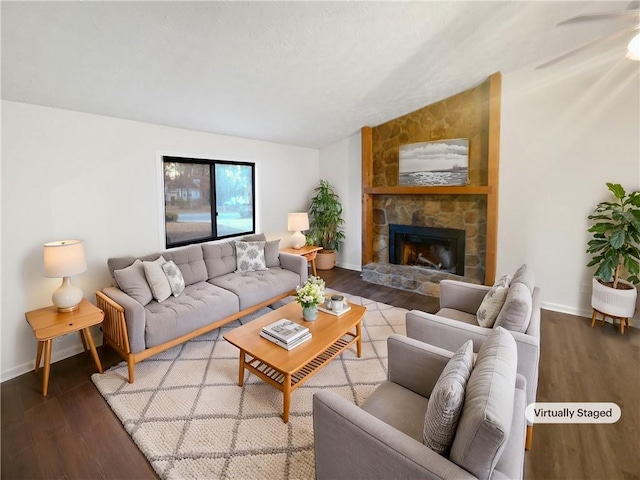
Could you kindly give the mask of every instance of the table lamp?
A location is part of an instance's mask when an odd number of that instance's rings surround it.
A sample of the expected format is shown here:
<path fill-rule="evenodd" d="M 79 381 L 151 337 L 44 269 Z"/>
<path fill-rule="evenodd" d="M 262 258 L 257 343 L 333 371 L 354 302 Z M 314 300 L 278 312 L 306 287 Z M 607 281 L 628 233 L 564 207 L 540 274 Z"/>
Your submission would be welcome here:
<path fill-rule="evenodd" d="M 309 229 L 309 220 L 307 212 L 297 212 L 295 213 L 288 213 L 288 231 L 295 231 L 291 238 L 292 245 L 294 249 L 299 249 L 306 244 L 306 237 L 300 232 Z"/>
<path fill-rule="evenodd" d="M 87 270 L 84 248 L 82 240 L 63 240 L 44 244 L 43 256 L 44 264 L 44 273 L 46 277 L 53 278 L 63 278 L 61 285 L 53 292 L 52 299 L 53 303 L 57 308 L 58 312 L 64 313 L 73 311 L 77 309 L 83 297 L 83 293 L 81 289 L 72 284 L 70 277 L 83 272 Z"/>

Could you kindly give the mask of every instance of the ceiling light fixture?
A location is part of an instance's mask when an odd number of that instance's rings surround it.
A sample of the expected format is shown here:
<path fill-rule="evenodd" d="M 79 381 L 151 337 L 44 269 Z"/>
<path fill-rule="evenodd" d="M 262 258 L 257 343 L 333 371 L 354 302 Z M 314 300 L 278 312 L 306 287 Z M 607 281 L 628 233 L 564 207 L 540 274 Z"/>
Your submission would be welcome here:
<path fill-rule="evenodd" d="M 629 43 L 627 47 L 628 51 L 626 58 L 631 60 L 640 61 L 640 33 L 638 33 Z"/>

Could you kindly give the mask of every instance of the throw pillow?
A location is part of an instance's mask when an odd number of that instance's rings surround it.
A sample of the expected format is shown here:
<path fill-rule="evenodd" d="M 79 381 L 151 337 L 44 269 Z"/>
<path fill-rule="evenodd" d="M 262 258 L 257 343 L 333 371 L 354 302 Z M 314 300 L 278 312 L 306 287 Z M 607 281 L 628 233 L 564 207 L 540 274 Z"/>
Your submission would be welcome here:
<path fill-rule="evenodd" d="M 535 280 L 534 275 L 532 269 L 525 264 L 523 264 L 514 274 L 511 284 L 522 283 L 526 285 L 532 295 L 535 287 Z"/>
<path fill-rule="evenodd" d="M 465 390 L 473 365 L 473 342 L 469 340 L 458 349 L 444 368 L 433 389 L 428 402 L 423 433 L 423 442 L 427 447 L 441 455 L 446 455 L 450 448 L 455 435 L 459 418 L 464 402 Z"/>
<path fill-rule="evenodd" d="M 279 252 L 279 248 L 280 238 L 275 240 L 267 241 L 265 245 L 265 260 L 267 268 L 280 267 Z"/>
<path fill-rule="evenodd" d="M 143 262 L 144 269 L 146 277 L 152 292 L 153 296 L 159 303 L 167 299 L 172 293 L 171 287 L 162 267 L 167 262 L 161 255 L 158 259 L 152 262 L 148 261 Z"/>
<path fill-rule="evenodd" d="M 501 326 L 507 330 L 525 333 L 530 322 L 532 311 L 532 296 L 527 286 L 523 283 L 514 283 L 509 289 L 504 305 L 495 322 L 494 328 Z"/>
<path fill-rule="evenodd" d="M 236 272 L 262 271 L 267 269 L 265 259 L 265 241 L 246 242 L 240 241 L 235 241 L 236 251 Z"/>
<path fill-rule="evenodd" d="M 177 297 L 185 288 L 185 282 L 181 271 L 177 265 L 172 261 L 167 261 L 162 267 L 171 288 L 173 295 Z"/>
<path fill-rule="evenodd" d="M 510 279 L 509 275 L 504 275 L 490 289 L 485 296 L 476 314 L 478 323 L 481 327 L 491 328 L 502 308 L 506 299 L 509 286 Z"/>
<path fill-rule="evenodd" d="M 120 289 L 139 303 L 144 306 L 148 304 L 153 298 L 153 296 L 146 279 L 144 271 L 143 262 L 138 258 L 133 264 L 128 267 L 114 271 L 114 276 Z"/>

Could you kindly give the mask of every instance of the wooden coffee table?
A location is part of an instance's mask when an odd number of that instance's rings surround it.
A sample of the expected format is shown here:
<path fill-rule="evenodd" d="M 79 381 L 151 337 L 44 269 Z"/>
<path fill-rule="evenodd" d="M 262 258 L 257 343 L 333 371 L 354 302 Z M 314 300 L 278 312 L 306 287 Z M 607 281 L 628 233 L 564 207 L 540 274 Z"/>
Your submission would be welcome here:
<path fill-rule="evenodd" d="M 302 319 L 302 309 L 299 304 L 293 302 L 231 331 L 223 337 L 240 350 L 238 386 L 243 386 L 245 369 L 279 390 L 283 393 L 283 422 L 288 423 L 291 392 L 303 384 L 329 362 L 353 344 L 357 344 L 357 356 L 361 356 L 362 344 L 361 323 L 367 308 L 358 305 L 350 304 L 351 310 L 339 316 L 336 316 L 319 311 L 317 321 L 307 322 Z M 261 327 L 285 318 L 310 328 L 312 339 L 289 351 L 260 336 Z"/>

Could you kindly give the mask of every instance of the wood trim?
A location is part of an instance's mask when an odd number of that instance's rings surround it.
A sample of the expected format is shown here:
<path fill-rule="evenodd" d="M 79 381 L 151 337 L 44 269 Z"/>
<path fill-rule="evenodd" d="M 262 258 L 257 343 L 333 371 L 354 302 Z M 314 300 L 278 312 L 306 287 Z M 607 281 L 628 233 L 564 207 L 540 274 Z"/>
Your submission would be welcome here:
<path fill-rule="evenodd" d="M 487 197 L 486 255 L 485 260 L 485 285 L 493 285 L 495 281 L 497 262 L 498 205 L 499 179 L 500 133 L 501 111 L 501 75 L 498 71 L 489 77 L 488 146 L 488 185 L 492 188 Z"/>
<path fill-rule="evenodd" d="M 406 187 L 366 187 L 362 189 L 366 194 L 373 195 L 451 195 L 455 194 L 464 195 L 489 195 L 492 191 L 492 186 L 448 186 L 436 187 L 414 186 Z"/>
<path fill-rule="evenodd" d="M 372 127 L 362 127 L 361 132 L 362 178 L 362 265 L 365 265 L 373 261 L 373 247 L 372 243 L 373 239 L 372 233 L 373 229 L 373 196 L 367 191 L 373 187 L 373 154 L 372 150 L 373 146 L 372 131 Z"/>

